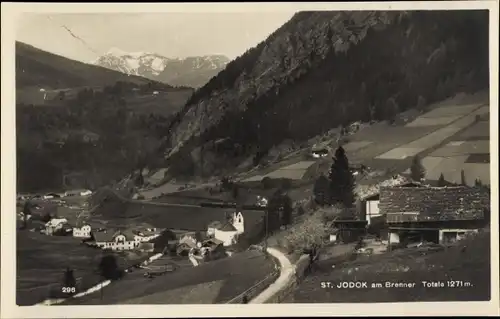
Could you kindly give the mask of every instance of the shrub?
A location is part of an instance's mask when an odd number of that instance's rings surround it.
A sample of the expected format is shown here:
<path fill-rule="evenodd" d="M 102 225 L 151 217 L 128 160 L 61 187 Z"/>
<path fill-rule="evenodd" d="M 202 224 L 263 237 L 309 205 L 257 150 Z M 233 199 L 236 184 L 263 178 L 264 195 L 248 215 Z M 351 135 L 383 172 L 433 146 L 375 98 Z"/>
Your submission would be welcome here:
<path fill-rule="evenodd" d="M 137 199 L 140 200 L 144 200 L 145 199 L 144 195 L 138 195 Z"/>

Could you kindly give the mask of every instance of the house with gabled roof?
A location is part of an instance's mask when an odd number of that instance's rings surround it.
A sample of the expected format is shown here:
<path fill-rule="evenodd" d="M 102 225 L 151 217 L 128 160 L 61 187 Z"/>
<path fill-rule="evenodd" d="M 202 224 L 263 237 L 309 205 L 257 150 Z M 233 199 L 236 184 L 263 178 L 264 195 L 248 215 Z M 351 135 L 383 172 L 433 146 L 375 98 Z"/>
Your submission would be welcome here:
<path fill-rule="evenodd" d="M 95 245 L 103 249 L 120 250 L 132 250 L 138 247 L 140 242 L 136 241 L 132 232 L 119 230 L 117 231 L 108 230 L 104 232 L 97 232 L 93 234 L 95 243 Z"/>
<path fill-rule="evenodd" d="M 380 189 L 380 198 L 379 207 L 380 211 L 385 217 L 389 232 L 389 243 L 400 244 L 398 243 L 418 240 L 422 240 L 444 244 L 456 241 L 471 232 L 477 232 L 479 228 L 485 227 L 489 223 L 490 201 L 490 191 L 481 188 L 464 186 L 442 187 L 426 187 L 385 187 Z"/>
<path fill-rule="evenodd" d="M 134 235 L 134 240 L 140 242 L 148 242 L 160 236 L 163 229 L 151 227 L 141 227 L 133 230 L 131 231 Z"/>
<path fill-rule="evenodd" d="M 213 233 L 213 237 L 218 240 L 222 241 L 224 246 L 230 246 L 236 244 L 237 240 L 237 236 L 245 232 L 245 227 L 243 214 L 240 212 L 234 212 L 230 218 L 224 223 L 222 223 L 216 227 Z"/>
<path fill-rule="evenodd" d="M 52 218 L 52 219 L 48 221 L 45 225 L 45 234 L 50 235 L 52 235 L 58 232 L 63 229 L 64 225 L 68 224 L 68 220 L 65 218 Z"/>
<path fill-rule="evenodd" d="M 380 196 L 380 189 L 364 195 L 361 199 L 360 215 L 362 219 L 367 221 L 367 225 L 370 225 L 375 222 L 376 223 L 384 217 L 383 213 L 379 210 Z M 396 187 L 405 187 L 409 188 L 416 187 L 424 187 L 421 183 L 411 181 L 393 186 Z"/>

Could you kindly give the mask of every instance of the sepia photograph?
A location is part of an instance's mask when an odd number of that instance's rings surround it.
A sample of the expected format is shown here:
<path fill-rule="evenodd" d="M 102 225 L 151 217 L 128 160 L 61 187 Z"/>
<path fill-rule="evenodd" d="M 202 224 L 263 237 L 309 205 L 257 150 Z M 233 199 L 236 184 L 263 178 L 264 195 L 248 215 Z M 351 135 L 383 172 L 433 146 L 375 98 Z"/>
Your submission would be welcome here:
<path fill-rule="evenodd" d="M 498 29 L 498 6 L 491 15 L 492 6 L 451 9 L 395 8 L 362 6 L 367 9 L 324 9 L 297 3 L 268 10 L 263 2 L 261 10 L 170 10 L 167 3 L 158 11 L 144 4 L 141 11 L 102 10 L 50 10 L 49 4 L 19 12 L 12 28 L 12 58 L 1 66 L 11 63 L 13 131 L 1 138 L 11 140 L 13 153 L 8 156 L 2 147 L 2 193 L 7 186 L 17 198 L 7 210 L 2 194 L 2 256 L 6 241 L 12 244 L 15 258 L 6 266 L 2 257 L 2 283 L 7 266 L 16 286 L 7 292 L 19 308 L 42 306 L 38 311 L 59 306 L 259 304 L 358 304 L 433 302 L 494 302 L 498 305 L 498 268 L 498 230 L 498 191 L 497 152 L 498 82 L 492 83 L 491 49 L 491 23 Z M 13 169 L 10 185 L 4 179 L 4 170 Z M 4 167 L 7 156 L 13 165 Z M 211 7 L 225 8 L 222 2 Z"/>

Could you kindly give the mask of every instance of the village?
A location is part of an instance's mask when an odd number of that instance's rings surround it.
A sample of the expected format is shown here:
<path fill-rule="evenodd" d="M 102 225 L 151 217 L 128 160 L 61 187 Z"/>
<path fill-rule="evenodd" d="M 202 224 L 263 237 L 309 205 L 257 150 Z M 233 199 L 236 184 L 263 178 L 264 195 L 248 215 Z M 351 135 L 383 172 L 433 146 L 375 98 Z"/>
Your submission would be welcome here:
<path fill-rule="evenodd" d="M 60 207 L 66 204 L 64 198 L 68 196 L 75 196 L 86 197 L 93 193 L 89 190 L 69 192 L 62 194 L 53 193 L 41 196 L 19 195 L 18 200 L 20 205 L 24 205 L 23 210 L 17 214 L 22 229 L 51 236 L 70 236 L 81 240 L 84 244 L 105 250 L 120 251 L 138 250 L 144 252 L 159 252 L 163 254 L 173 253 L 180 256 L 189 257 L 195 267 L 200 262 L 222 258 L 227 255 L 225 248 L 236 244 L 238 236 L 244 233 L 244 219 L 241 212 L 235 212 L 224 220 L 215 220 L 206 225 L 205 231 L 189 231 L 185 230 L 157 228 L 142 222 L 140 226 L 117 229 L 103 227 L 99 224 L 94 223 L 90 220 L 78 220 L 72 224 L 67 218 L 55 216 L 49 214 L 41 216 L 35 212 L 40 208 L 40 204 L 32 204 L 32 201 L 57 203 Z M 81 216 L 83 212 L 74 213 Z M 37 217 L 33 218 L 34 213 Z"/>
<path fill-rule="evenodd" d="M 142 303 L 158 297 L 165 303 L 194 303 L 198 300 L 180 301 L 177 290 L 184 285 L 204 285 L 211 280 L 223 280 L 232 293 L 214 298 L 217 290 L 205 297 L 225 302 L 258 296 L 258 291 L 265 293 L 278 268 L 281 276 L 292 271 L 298 276 L 309 272 L 309 278 L 317 278 L 310 272 L 314 267 L 319 275 L 334 272 L 351 258 L 360 261 L 383 256 L 391 257 L 393 252 L 418 251 L 427 254 L 443 251 L 488 230 L 490 221 L 489 152 L 489 107 L 482 102 L 484 97 L 478 94 L 472 102 L 458 102 L 456 106 L 438 105 L 423 114 L 402 115 L 398 123 L 384 126 L 355 123 L 332 134 L 328 133 L 306 149 L 292 152 L 266 167 L 216 179 L 193 186 L 188 183 L 163 182 L 154 176 L 159 174 L 154 171 L 144 173 L 142 186 L 135 185 L 135 176 L 128 176 L 111 188 L 93 190 L 83 189 L 32 195 L 18 194 L 18 233 L 31 232 L 50 238 L 72 238 L 75 246 L 81 245 L 106 253 L 140 256 L 122 267 L 127 274 L 123 279 L 102 289 L 106 296 L 114 296 L 108 302 L 125 303 L 144 294 L 144 289 L 150 287 L 156 293 L 141 297 Z M 348 167 L 353 193 L 347 207 L 332 204 L 332 171 L 335 161 L 348 156 Z M 70 301 L 77 304 L 103 303 L 95 293 Z M 210 271 L 214 267 L 232 274 L 231 279 L 223 279 Z M 304 299 L 300 285 L 288 294 L 295 294 L 295 300 Z M 60 275 L 64 272 L 64 252 L 58 270 L 53 270 Z M 297 264 L 309 254 L 307 267 Z M 450 113 L 455 114 L 451 123 L 443 116 Z M 254 265 L 252 269 L 237 268 L 246 263 Z M 149 281 L 138 282 L 137 275 Z M 436 127 L 435 120 L 439 119 L 443 122 Z M 126 294 L 121 291 L 130 286 Z M 98 262 L 92 261 L 93 269 Z"/>

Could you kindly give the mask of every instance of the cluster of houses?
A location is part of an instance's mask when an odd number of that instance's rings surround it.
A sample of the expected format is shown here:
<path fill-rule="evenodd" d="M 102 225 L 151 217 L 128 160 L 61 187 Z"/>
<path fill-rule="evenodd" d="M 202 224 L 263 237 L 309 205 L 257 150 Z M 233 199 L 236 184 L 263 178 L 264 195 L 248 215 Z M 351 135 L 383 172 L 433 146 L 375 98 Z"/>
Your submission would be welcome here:
<path fill-rule="evenodd" d="M 445 245 L 455 242 L 463 238 L 468 234 L 477 232 L 488 225 L 490 221 L 490 193 L 487 188 L 463 186 L 434 187 L 415 182 L 408 182 L 395 186 L 382 187 L 376 192 L 364 197 L 357 208 L 358 217 L 350 220 L 336 220 L 332 224 L 335 230 L 331 237 L 332 241 L 345 241 L 351 239 L 355 240 L 368 232 L 387 242 L 389 247 L 394 246 L 404 247 L 415 242 L 430 242 Z"/>
<path fill-rule="evenodd" d="M 62 193 L 51 192 L 41 195 L 43 194 L 36 194 L 32 195 L 26 194 L 18 194 L 17 196 L 17 200 L 19 201 L 30 200 L 38 200 L 36 199 L 48 200 L 62 198 L 67 197 L 80 196 L 84 197 L 92 195 L 92 191 L 87 189 L 74 189 L 76 190 L 72 190 L 66 191 Z"/>
<path fill-rule="evenodd" d="M 170 239 L 163 248 L 163 253 L 169 253 L 173 252 L 177 255 L 196 259 L 199 262 L 218 259 L 231 255 L 227 248 L 238 243 L 238 237 L 245 232 L 245 224 L 242 212 L 233 212 L 225 222 L 215 221 L 208 224 L 205 231 L 171 231 L 176 239 Z M 80 227 L 71 227 L 66 218 L 53 218 L 47 222 L 41 232 L 47 235 L 66 235 L 81 239 L 87 244 L 95 247 L 117 251 L 122 251 L 135 250 L 147 252 L 153 252 L 155 248 L 155 239 L 162 235 L 165 229 L 144 226 L 131 229 L 122 230 L 106 229 L 93 227 L 89 224 L 85 224 Z"/>
<path fill-rule="evenodd" d="M 213 221 L 207 225 L 206 231 L 202 232 L 187 232 L 180 234 L 179 239 L 170 241 L 169 244 L 171 250 L 174 249 L 177 255 L 186 256 L 198 260 L 198 262 L 203 261 L 219 259 L 231 254 L 228 248 L 238 243 L 238 237 L 245 232 L 245 224 L 242 212 L 233 212 L 229 218 L 225 222 Z"/>

